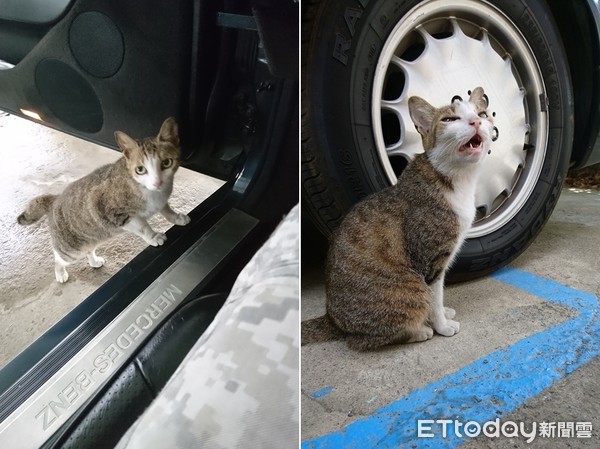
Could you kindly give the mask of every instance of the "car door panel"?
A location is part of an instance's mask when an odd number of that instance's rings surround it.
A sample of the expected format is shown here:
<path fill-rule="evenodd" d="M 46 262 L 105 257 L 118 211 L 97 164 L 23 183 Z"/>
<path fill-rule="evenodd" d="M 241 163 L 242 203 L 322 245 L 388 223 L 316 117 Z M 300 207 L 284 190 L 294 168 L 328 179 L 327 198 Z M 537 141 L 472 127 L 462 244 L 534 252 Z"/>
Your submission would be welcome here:
<path fill-rule="evenodd" d="M 187 110 L 187 88 L 191 55 L 192 17 L 192 3 L 130 0 L 122 2 L 89 0 L 76 1 L 69 11 L 14 68 L 0 72 L 0 105 L 6 110 L 20 115 L 29 111 L 38 114 L 44 124 L 69 132 L 107 146 L 115 147 L 113 132 L 127 124 L 127 132 L 136 137 L 153 135 L 166 116 L 182 117 Z"/>
<path fill-rule="evenodd" d="M 36 23 L 40 24 L 53 22 L 60 18 L 67 10 L 72 0 L 21 0 L 17 1 L 9 0 L 0 0 L 0 19 L 8 20 L 26 23 Z"/>

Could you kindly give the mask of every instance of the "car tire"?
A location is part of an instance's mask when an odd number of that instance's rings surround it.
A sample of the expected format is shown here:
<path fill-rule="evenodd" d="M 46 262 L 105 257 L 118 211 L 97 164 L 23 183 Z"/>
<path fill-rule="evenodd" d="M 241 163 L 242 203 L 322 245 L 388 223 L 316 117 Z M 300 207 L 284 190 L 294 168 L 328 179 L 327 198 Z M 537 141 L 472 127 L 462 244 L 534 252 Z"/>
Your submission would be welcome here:
<path fill-rule="evenodd" d="M 500 135 L 496 160 L 490 164 L 491 176 L 482 177 L 481 191 L 486 195 L 478 206 L 478 216 L 452 269 L 450 280 L 467 280 L 487 274 L 506 264 L 523 252 L 541 230 L 557 202 L 568 166 L 573 138 L 573 95 L 566 55 L 549 9 L 543 0 L 444 1 L 340 0 L 336 1 L 305 1 L 302 5 L 302 192 L 303 210 L 323 234 L 329 235 L 353 204 L 372 193 L 392 185 L 410 159 L 412 125 L 403 108 L 408 95 L 419 95 L 437 106 L 448 103 L 455 93 L 467 95 L 466 87 L 437 89 L 447 81 L 445 69 L 452 61 L 443 57 L 444 51 L 468 68 L 473 60 L 496 94 L 496 98 L 490 98 L 490 109 L 496 99 Z M 501 167 L 505 162 L 511 169 Z"/>

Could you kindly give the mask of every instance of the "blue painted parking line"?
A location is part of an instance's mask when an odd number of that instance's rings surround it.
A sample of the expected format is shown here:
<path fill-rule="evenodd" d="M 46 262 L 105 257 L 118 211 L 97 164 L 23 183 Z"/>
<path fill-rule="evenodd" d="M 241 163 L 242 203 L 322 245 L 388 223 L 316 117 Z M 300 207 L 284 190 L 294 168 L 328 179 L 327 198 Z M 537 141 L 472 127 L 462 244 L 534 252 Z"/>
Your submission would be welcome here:
<path fill-rule="evenodd" d="M 320 398 L 325 396 L 333 391 L 333 387 L 325 387 L 309 395 L 310 397 L 315 398 Z"/>
<path fill-rule="evenodd" d="M 545 331 L 530 336 L 508 347 L 493 353 L 444 378 L 421 389 L 416 390 L 399 400 L 333 433 L 302 443 L 302 449 L 344 449 L 395 448 L 409 447 L 418 449 L 431 448 L 456 448 L 468 439 L 457 437 L 452 424 L 447 425 L 446 437 L 442 437 L 441 424 L 432 425 L 427 433 L 434 435 L 429 438 L 418 438 L 417 420 L 456 420 L 463 423 L 473 421 L 482 424 L 503 417 L 568 374 L 600 354 L 600 313 L 597 300 L 595 296 L 513 268 L 505 268 L 494 274 L 493 278 L 547 300 L 573 309 L 579 313 L 576 317 Z"/>

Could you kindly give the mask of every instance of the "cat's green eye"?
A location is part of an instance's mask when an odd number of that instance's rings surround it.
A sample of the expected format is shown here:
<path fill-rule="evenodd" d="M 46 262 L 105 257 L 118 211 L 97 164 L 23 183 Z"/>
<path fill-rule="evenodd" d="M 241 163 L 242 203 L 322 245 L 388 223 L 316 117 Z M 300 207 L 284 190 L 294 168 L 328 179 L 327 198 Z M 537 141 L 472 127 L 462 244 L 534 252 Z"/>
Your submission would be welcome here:
<path fill-rule="evenodd" d="M 456 116 L 448 116 L 450 117 L 446 117 L 442 118 L 441 122 L 452 122 L 460 119 Z"/>
<path fill-rule="evenodd" d="M 162 169 L 166 169 L 172 166 L 173 164 L 173 159 L 169 158 L 165 159 L 161 162 Z"/>
<path fill-rule="evenodd" d="M 136 169 L 135 170 L 136 174 L 140 175 L 144 175 L 146 172 L 146 168 L 143 166 L 138 166 L 134 168 Z"/>
<path fill-rule="evenodd" d="M 488 118 L 488 114 L 484 111 L 484 112 L 479 113 L 479 117 L 484 118 Z"/>

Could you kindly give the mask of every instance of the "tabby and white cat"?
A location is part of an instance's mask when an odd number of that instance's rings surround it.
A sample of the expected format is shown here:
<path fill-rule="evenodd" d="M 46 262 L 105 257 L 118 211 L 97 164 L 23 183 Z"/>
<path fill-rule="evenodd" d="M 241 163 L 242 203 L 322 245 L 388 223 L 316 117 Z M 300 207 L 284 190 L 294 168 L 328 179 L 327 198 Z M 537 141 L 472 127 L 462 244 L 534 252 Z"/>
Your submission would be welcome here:
<path fill-rule="evenodd" d="M 326 272 L 327 314 L 302 323 L 302 344 L 346 337 L 349 347 L 360 350 L 368 350 L 395 343 L 426 341 L 435 333 L 451 337 L 459 331 L 459 323 L 452 320 L 456 312 L 443 306 L 443 290 L 445 273 L 459 249 L 475 216 L 474 201 L 478 170 L 492 140 L 493 125 L 486 112 L 487 100 L 482 87 L 473 90 L 468 101 L 453 99 L 452 104 L 437 109 L 419 97 L 409 98 L 409 113 L 422 138 L 425 152 L 417 156 L 402 173 L 396 185 L 375 194 L 360 202 L 350 211 L 332 237 L 328 254 Z"/>
<path fill-rule="evenodd" d="M 167 118 L 162 125 L 157 137 L 135 140 L 119 130 L 115 132 L 115 138 L 124 156 L 115 162 L 101 167 L 84 177 L 68 185 L 60 195 L 42 195 L 31 200 L 24 212 L 16 219 L 20 225 L 30 225 L 46 215 L 50 232 L 55 260 L 55 274 L 58 282 L 63 283 L 68 280 L 66 266 L 87 255 L 91 267 L 102 267 L 104 259 L 96 255 L 95 250 L 100 243 L 123 231 L 128 231 L 139 236 L 152 246 L 161 246 L 166 240 L 166 236 L 153 230 L 146 220 L 157 212 L 176 225 L 187 225 L 190 221 L 189 216 L 174 212 L 167 202 L 172 192 L 174 175 L 178 168 L 181 154 L 177 124 L 173 118 Z"/>

